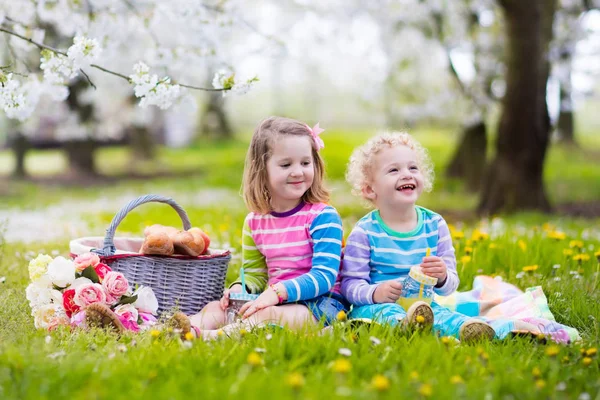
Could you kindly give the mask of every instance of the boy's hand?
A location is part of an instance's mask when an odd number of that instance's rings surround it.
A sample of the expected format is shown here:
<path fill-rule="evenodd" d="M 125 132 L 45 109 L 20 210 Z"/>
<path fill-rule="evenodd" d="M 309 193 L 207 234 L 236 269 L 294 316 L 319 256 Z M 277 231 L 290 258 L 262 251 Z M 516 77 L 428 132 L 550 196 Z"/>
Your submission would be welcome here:
<path fill-rule="evenodd" d="M 270 287 L 259 296 L 256 300 L 245 303 L 239 310 L 239 314 L 242 315 L 242 319 L 246 319 L 255 313 L 265 308 L 279 304 L 279 297 L 275 291 Z"/>
<path fill-rule="evenodd" d="M 388 281 L 381 284 L 377 287 L 373 295 L 373 299 L 374 303 L 391 303 L 395 302 L 399 299 L 402 289 L 402 284 L 398 281 L 391 280 L 393 281 Z"/>
<path fill-rule="evenodd" d="M 230 288 L 225 290 L 221 299 L 220 300 L 220 307 L 221 307 L 224 312 L 229 305 L 229 299 L 230 293 L 240 293 L 242 292 L 242 288 L 241 284 L 235 284 Z"/>
<path fill-rule="evenodd" d="M 424 274 L 429 276 L 438 278 L 438 282 L 444 282 L 447 277 L 447 267 L 444 261 L 440 257 L 436 256 L 425 256 L 420 266 Z"/>

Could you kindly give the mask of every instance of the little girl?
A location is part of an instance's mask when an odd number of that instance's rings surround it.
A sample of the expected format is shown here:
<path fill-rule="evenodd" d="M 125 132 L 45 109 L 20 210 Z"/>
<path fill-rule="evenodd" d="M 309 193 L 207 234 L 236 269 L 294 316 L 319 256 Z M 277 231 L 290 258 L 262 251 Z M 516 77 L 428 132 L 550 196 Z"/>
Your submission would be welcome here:
<path fill-rule="evenodd" d="M 244 220 L 242 240 L 242 258 L 248 292 L 261 295 L 255 300 L 247 303 L 239 310 L 243 322 L 223 328 L 225 332 L 242 327 L 271 322 L 294 329 L 323 320 L 326 325 L 330 324 L 339 311 L 347 309 L 345 300 L 340 294 L 339 272 L 342 243 L 342 221 L 336 209 L 326 204 L 330 196 L 324 185 L 324 163 L 319 153 L 324 144 L 319 135 L 322 131 L 318 125 L 313 128 L 292 119 L 272 117 L 261 122 L 254 132 L 246 159 L 243 180 L 243 197 L 250 212 Z M 229 303 L 229 293 L 243 291 L 239 280 L 226 289 L 221 300 L 207 304 L 202 311 L 188 319 L 180 313 L 173 317 L 174 324 L 185 334 L 190 331 L 207 339 L 214 338 L 226 322 L 226 309 Z"/>

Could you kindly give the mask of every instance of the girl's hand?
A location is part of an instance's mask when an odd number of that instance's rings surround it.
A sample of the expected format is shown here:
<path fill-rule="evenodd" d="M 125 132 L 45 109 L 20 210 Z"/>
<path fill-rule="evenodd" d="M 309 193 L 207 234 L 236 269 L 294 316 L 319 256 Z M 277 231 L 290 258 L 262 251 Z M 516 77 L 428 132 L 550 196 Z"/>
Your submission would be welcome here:
<path fill-rule="evenodd" d="M 373 301 L 376 303 L 391 303 L 396 302 L 399 298 L 401 294 L 402 288 L 402 283 L 398 281 L 393 280 L 382 283 L 378 286 L 373 294 Z"/>
<path fill-rule="evenodd" d="M 444 282 L 447 277 L 447 267 L 444 261 L 440 257 L 434 256 L 428 256 L 423 258 L 423 261 L 420 266 L 424 274 L 429 276 L 438 278 L 438 282 Z"/>
<path fill-rule="evenodd" d="M 256 300 L 248 302 L 241 307 L 239 313 L 242 317 L 242 319 L 246 319 L 255 313 L 265 308 L 279 304 L 279 298 L 276 292 L 270 287 L 262 293 Z"/>
<path fill-rule="evenodd" d="M 220 300 L 220 307 L 221 307 L 224 312 L 229 305 L 229 301 L 230 293 L 240 293 L 242 292 L 242 288 L 241 284 L 235 284 L 229 289 L 225 289 L 225 290 L 221 299 Z"/>

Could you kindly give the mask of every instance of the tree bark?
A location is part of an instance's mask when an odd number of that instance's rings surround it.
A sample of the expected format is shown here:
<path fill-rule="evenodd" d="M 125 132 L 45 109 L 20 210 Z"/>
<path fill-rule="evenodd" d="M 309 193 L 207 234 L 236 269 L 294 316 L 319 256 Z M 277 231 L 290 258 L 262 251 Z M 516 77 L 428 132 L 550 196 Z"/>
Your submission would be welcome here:
<path fill-rule="evenodd" d="M 94 140 L 88 139 L 89 140 L 66 141 L 64 148 L 67 156 L 71 173 L 78 176 L 85 177 L 95 177 L 99 175 L 95 164 L 95 152 L 99 146 Z"/>
<path fill-rule="evenodd" d="M 204 136 L 214 136 L 220 139 L 228 139 L 233 137 L 233 131 L 232 129 L 224 107 L 224 100 L 221 92 L 208 92 L 209 100 L 206 106 L 201 122 L 201 134 Z"/>
<path fill-rule="evenodd" d="M 477 191 L 480 189 L 485 168 L 487 143 L 486 126 L 482 120 L 476 123 L 465 127 L 463 131 L 462 137 L 453 157 L 446 170 L 446 175 L 449 177 L 463 179 L 470 190 Z"/>
<path fill-rule="evenodd" d="M 576 144 L 574 133 L 574 117 L 572 105 L 572 99 L 570 89 L 561 84 L 560 89 L 560 111 L 557 123 L 557 133 L 559 141 L 566 144 L 572 145 Z"/>
<path fill-rule="evenodd" d="M 13 153 L 15 157 L 15 167 L 11 176 L 16 179 L 23 179 L 27 177 L 27 173 L 25 167 L 25 160 L 26 154 L 30 147 L 29 143 L 26 137 L 18 132 L 11 138 L 10 143 Z"/>
<path fill-rule="evenodd" d="M 73 140 L 65 142 L 65 149 L 71 173 L 75 175 L 80 175 L 84 177 L 93 177 L 99 175 L 95 165 L 95 151 L 99 146 L 93 139 L 84 139 L 82 140 Z M 87 124 L 94 123 L 94 106 L 91 104 L 82 104 L 79 97 L 80 93 L 87 87 L 88 83 L 84 78 L 79 78 L 69 86 L 69 95 L 67 99 L 67 103 L 71 111 L 77 114 L 79 119 L 79 124 Z"/>
<path fill-rule="evenodd" d="M 506 90 L 496 143 L 496 156 L 487 170 L 477 212 L 481 214 L 493 214 L 502 211 L 514 211 L 528 209 L 547 211 L 551 209 L 543 183 L 543 168 L 550 135 L 550 123 L 546 101 L 546 87 L 549 71 L 549 64 L 547 56 L 548 46 L 552 36 L 552 22 L 556 5 L 554 0 L 499 0 L 504 11 L 507 40 L 507 57 Z"/>

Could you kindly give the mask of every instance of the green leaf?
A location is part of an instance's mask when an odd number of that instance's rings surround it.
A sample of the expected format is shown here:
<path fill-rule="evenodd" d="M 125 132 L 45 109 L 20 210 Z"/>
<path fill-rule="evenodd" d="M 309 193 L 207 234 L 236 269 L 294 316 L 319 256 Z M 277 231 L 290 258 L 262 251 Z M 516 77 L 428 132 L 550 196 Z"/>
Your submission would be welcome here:
<path fill-rule="evenodd" d="M 98 274 L 96 272 L 92 266 L 89 266 L 83 270 L 82 275 L 84 277 L 89 279 L 94 283 L 99 283 L 100 281 Z"/>
<path fill-rule="evenodd" d="M 120 305 L 129 304 L 133 303 L 137 300 L 138 296 L 136 295 L 132 295 L 134 296 L 122 296 L 118 303 Z"/>

